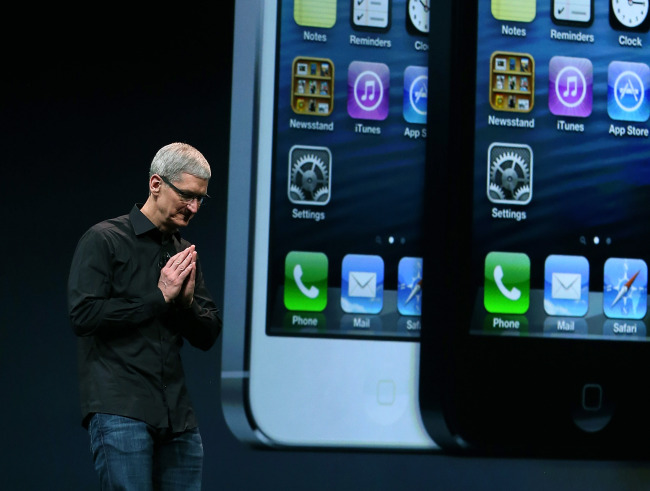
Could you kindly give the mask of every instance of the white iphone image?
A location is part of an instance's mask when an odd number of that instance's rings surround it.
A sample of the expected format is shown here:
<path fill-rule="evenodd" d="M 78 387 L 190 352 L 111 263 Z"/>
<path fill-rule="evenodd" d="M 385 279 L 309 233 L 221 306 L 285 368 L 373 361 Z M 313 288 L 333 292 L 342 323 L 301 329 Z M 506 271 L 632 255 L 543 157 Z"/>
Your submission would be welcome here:
<path fill-rule="evenodd" d="M 407 1 L 311 0 L 237 0 L 235 7 L 235 27 L 222 368 L 222 407 L 228 426 L 239 439 L 256 446 L 289 447 L 429 450 L 438 448 L 423 426 L 418 404 L 418 371 L 423 294 L 422 229 L 428 88 L 428 49 L 426 32 L 410 33 Z"/>

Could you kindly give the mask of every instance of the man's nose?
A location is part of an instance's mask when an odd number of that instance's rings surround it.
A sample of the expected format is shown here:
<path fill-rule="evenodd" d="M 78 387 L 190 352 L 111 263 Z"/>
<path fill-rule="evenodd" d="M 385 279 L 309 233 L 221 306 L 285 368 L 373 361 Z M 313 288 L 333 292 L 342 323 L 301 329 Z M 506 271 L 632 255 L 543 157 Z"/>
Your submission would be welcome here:
<path fill-rule="evenodd" d="M 197 213 L 199 208 L 199 202 L 197 198 L 192 198 L 187 204 L 188 209 L 193 213 Z"/>

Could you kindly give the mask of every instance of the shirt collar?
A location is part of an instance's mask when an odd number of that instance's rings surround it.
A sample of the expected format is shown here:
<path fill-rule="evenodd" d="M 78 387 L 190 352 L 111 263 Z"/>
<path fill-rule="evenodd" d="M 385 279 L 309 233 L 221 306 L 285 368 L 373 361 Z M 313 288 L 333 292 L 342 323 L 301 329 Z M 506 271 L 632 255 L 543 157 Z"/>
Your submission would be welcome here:
<path fill-rule="evenodd" d="M 129 215 L 135 234 L 138 236 L 153 232 L 157 236 L 161 238 L 163 234 L 156 227 L 141 211 L 143 204 L 141 203 L 136 203 L 133 207 Z M 177 231 L 172 234 L 180 241 L 180 233 Z"/>

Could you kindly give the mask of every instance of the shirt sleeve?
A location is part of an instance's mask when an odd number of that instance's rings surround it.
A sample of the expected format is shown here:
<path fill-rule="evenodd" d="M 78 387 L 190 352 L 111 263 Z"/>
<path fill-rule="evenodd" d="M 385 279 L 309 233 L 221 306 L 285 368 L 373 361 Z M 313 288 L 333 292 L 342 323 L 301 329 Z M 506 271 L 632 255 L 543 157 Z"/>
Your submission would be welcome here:
<path fill-rule="evenodd" d="M 79 241 L 72 260 L 68 281 L 68 311 L 73 330 L 77 336 L 89 336 L 110 329 L 129 329 L 165 312 L 168 307 L 160 290 L 156 288 L 144 293 L 142 297 L 134 298 L 111 298 L 111 258 L 113 254 L 109 241 L 98 231 L 91 228 Z"/>
<path fill-rule="evenodd" d="M 190 308 L 184 309 L 179 309 L 177 314 L 179 317 L 180 334 L 190 342 L 193 346 L 203 350 L 207 350 L 211 348 L 217 339 L 222 329 L 222 320 L 220 311 L 217 308 L 205 284 L 199 261 L 197 261 L 197 273 L 195 283 L 194 296 L 194 300 Z"/>

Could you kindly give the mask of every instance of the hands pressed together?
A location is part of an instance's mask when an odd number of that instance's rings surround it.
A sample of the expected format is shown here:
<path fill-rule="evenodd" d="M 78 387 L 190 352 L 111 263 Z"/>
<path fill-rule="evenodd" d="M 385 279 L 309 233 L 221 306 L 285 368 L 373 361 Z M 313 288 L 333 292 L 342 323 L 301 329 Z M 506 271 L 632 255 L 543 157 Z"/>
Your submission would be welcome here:
<path fill-rule="evenodd" d="M 171 257 L 166 264 L 161 270 L 158 282 L 158 287 L 161 291 L 164 297 L 166 304 L 176 300 L 182 308 L 188 308 L 192 305 L 194 292 L 196 273 L 196 265 L 197 253 L 193 244 L 187 248 Z"/>

